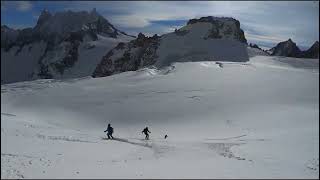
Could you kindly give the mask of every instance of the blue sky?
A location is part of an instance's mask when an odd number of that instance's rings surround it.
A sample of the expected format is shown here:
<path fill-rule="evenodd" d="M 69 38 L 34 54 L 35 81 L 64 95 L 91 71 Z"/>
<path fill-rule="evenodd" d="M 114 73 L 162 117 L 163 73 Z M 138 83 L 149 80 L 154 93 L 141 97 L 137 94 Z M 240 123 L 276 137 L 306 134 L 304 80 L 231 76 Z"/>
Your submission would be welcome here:
<path fill-rule="evenodd" d="M 308 48 L 314 41 L 319 40 L 319 1 L 218 1 L 119 1 L 61 1 L 57 2 L 51 1 L 1 1 L 1 23 L 9 26 L 15 28 L 33 27 L 36 23 L 40 12 L 45 8 L 53 13 L 58 11 L 71 10 L 77 11 L 84 10 L 90 11 L 94 8 L 114 25 L 119 29 L 131 34 L 135 35 L 141 32 L 148 35 L 159 34 L 163 34 L 185 25 L 188 20 L 192 18 L 198 18 L 204 16 L 224 16 L 233 17 L 239 20 L 242 28 L 245 32 L 246 37 L 249 42 L 256 43 L 263 47 L 272 47 L 278 42 L 286 40 L 290 38 L 294 41 L 303 49 Z"/>

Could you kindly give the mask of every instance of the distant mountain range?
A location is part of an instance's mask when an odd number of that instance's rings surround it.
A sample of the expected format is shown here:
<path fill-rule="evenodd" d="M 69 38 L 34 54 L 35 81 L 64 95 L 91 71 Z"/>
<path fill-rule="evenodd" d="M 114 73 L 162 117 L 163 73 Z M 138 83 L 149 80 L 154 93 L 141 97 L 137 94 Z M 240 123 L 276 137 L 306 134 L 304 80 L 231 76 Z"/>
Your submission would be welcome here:
<path fill-rule="evenodd" d="M 240 22 L 234 18 L 209 16 L 189 20 L 185 26 L 170 33 L 148 37 L 141 33 L 136 37 L 119 30 L 94 9 L 90 12 L 84 11 L 77 12 L 69 11 L 59 12 L 52 14 L 46 10 L 42 11 L 35 27 L 16 30 L 5 25 L 1 25 L 1 83 L 7 83 L 45 78 L 61 79 L 70 78 L 76 78 L 88 76 L 98 77 L 107 76 L 120 72 L 136 70 L 145 67 L 151 67 L 160 68 L 169 65 L 174 62 L 191 61 L 225 61 L 244 62 L 249 60 L 247 47 L 258 50 L 253 54 L 310 58 L 319 58 L 319 41 L 315 42 L 309 50 L 301 51 L 291 39 L 281 43 L 267 51 L 262 50 L 258 45 L 248 44 L 243 31 L 240 27 Z"/>
<path fill-rule="evenodd" d="M 36 26 L 32 28 L 27 28 L 20 30 L 14 30 L 5 25 L 1 26 L 1 82 L 6 83 L 44 78 L 73 78 L 87 76 L 91 75 L 96 66 L 106 52 L 115 46 L 120 42 L 126 42 L 135 38 L 116 28 L 107 20 L 94 9 L 90 12 L 83 11 L 79 12 L 68 11 L 52 14 L 46 10 L 42 11 L 38 19 Z"/>
<path fill-rule="evenodd" d="M 319 43 L 317 40 L 308 50 L 304 51 L 301 51 L 297 45 L 290 39 L 286 40 L 288 41 L 284 41 L 279 43 L 274 47 L 269 50 L 270 54 L 274 56 L 284 56 L 288 57 L 307 58 L 319 58 Z"/>
<path fill-rule="evenodd" d="M 249 60 L 247 49 L 247 41 L 243 31 L 240 27 L 240 23 L 238 20 L 231 18 L 227 18 L 213 17 L 209 16 L 198 19 L 192 19 L 188 21 L 187 25 L 170 33 L 159 36 L 147 37 L 141 33 L 140 33 L 136 39 L 127 43 L 122 43 L 111 50 L 108 53 L 102 60 L 93 73 L 93 77 L 102 77 L 126 71 L 133 71 L 144 67 L 151 66 L 159 68 L 169 65 L 174 62 L 193 61 L 225 61 L 244 62 Z"/>

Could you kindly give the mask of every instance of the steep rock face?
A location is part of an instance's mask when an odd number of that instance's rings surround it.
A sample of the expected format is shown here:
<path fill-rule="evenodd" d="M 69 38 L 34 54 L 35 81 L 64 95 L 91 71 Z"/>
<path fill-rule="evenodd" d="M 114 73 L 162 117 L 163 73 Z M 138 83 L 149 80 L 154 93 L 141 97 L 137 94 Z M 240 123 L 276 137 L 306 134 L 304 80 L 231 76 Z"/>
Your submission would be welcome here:
<path fill-rule="evenodd" d="M 187 25 L 170 33 L 162 35 L 163 36 L 145 37 L 144 35 L 140 34 L 137 39 L 126 44 L 122 44 L 113 49 L 102 59 L 101 63 L 97 66 L 95 71 L 92 76 L 95 77 L 99 77 L 108 76 L 119 72 L 136 70 L 143 67 L 150 66 L 161 68 L 175 62 L 194 61 L 234 61 L 243 62 L 249 60 L 246 48 L 246 42 L 243 32 L 240 28 L 240 22 L 232 18 L 204 17 L 206 18 L 194 19 L 190 20 Z"/>
<path fill-rule="evenodd" d="M 282 42 L 278 43 L 275 47 L 271 55 L 276 56 L 296 57 L 300 57 L 302 52 L 301 51 L 297 46 L 290 38 L 289 40 Z"/>
<path fill-rule="evenodd" d="M 294 42 L 290 39 L 289 40 L 282 42 L 278 43 L 275 47 L 272 48 L 268 51 L 274 56 L 283 56 L 287 57 L 306 58 L 319 58 L 319 43 L 317 40 L 308 50 L 304 51 L 301 51 Z"/>
<path fill-rule="evenodd" d="M 115 28 L 115 27 L 93 9 L 91 12 L 82 11 L 80 12 L 67 11 L 65 12 L 58 12 L 52 16 L 48 11 L 44 10 L 39 17 L 37 24 L 34 29 L 35 33 L 39 34 L 45 38 L 48 38 L 48 36 L 57 36 L 58 40 L 64 39 L 68 36 L 70 32 L 82 32 L 84 31 L 88 33 L 96 34 L 100 34 L 106 36 L 115 38 L 121 34 L 123 35 L 124 33 Z"/>
<path fill-rule="evenodd" d="M 306 58 L 319 58 L 319 43 L 317 40 L 309 49 L 303 52 L 303 57 Z"/>
<path fill-rule="evenodd" d="M 128 43 L 119 43 L 114 49 L 110 50 L 106 56 L 104 56 L 92 75 L 93 77 L 97 77 L 108 76 L 117 73 L 128 71 L 134 71 L 146 66 L 153 65 L 155 62 L 156 56 L 156 52 L 159 43 L 160 37 L 156 35 L 152 37 L 147 37 L 141 33 L 137 36 L 137 39 L 132 41 Z"/>
<path fill-rule="evenodd" d="M 1 69 L 6 72 L 2 74 L 2 82 L 5 83 L 43 78 L 59 78 L 81 77 L 91 75 L 99 62 L 103 56 L 103 54 L 120 42 L 126 42 L 134 38 L 117 29 L 102 16 L 97 13 L 95 9 L 90 12 L 83 11 L 79 12 L 75 12 L 69 11 L 52 14 L 46 10 L 43 10 L 34 28 L 27 28 L 20 30 L 15 30 L 11 29 L 6 26 L 1 26 L 1 51 L 5 54 L 1 56 L 3 61 L 7 61 L 0 64 L 11 65 Z M 23 75 L 11 75 L 15 71 L 19 73 L 19 62 L 24 62 L 29 60 L 30 64 L 38 63 L 32 67 L 28 66 L 29 69 L 24 71 Z M 25 52 L 21 53 L 27 47 L 32 54 L 27 60 Z M 41 52 L 35 52 L 31 49 L 36 47 L 40 44 L 42 45 Z M 86 64 L 84 58 L 90 59 Z M 81 64 L 88 67 L 75 66 Z M 29 58 L 37 58 L 32 60 Z M 80 64 L 79 60 L 83 61 Z M 37 55 L 40 53 L 40 57 Z"/>
<path fill-rule="evenodd" d="M 54 78 L 53 73 L 57 72 L 61 75 L 63 75 L 65 70 L 69 68 L 72 68 L 78 59 L 78 48 L 80 44 L 81 44 L 83 40 L 81 34 L 77 33 L 70 33 L 68 37 L 62 42 L 59 45 L 55 46 L 47 46 L 47 48 L 44 54 L 38 63 L 39 63 L 39 68 L 40 66 L 38 73 L 33 76 L 34 77 L 47 78 Z M 57 52 L 61 52 L 62 53 L 57 53 Z"/>
<path fill-rule="evenodd" d="M 237 40 L 244 43 L 248 43 L 245 37 L 244 32 L 240 27 L 240 22 L 237 20 L 233 18 L 225 17 L 215 17 L 209 16 L 207 17 L 202 17 L 199 19 L 192 19 L 188 21 L 187 25 L 191 25 L 197 23 L 211 23 L 212 25 L 207 37 L 203 37 L 205 38 L 222 39 L 232 39 Z"/>
<path fill-rule="evenodd" d="M 272 55 L 275 49 L 275 47 L 273 47 L 268 50 L 265 51 L 270 55 Z"/>
<path fill-rule="evenodd" d="M 5 25 L 4 25 L 2 26 L 1 27 L 1 48 L 7 49 L 11 47 L 9 46 L 14 43 L 17 39 L 19 34 L 19 31 L 17 30 L 12 29 Z"/>

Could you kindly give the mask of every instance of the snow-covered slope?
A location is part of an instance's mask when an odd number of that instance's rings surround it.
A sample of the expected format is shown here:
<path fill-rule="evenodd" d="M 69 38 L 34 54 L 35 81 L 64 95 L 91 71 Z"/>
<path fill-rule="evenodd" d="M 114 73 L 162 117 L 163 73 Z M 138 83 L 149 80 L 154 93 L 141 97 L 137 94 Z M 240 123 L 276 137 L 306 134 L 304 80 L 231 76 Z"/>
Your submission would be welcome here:
<path fill-rule="evenodd" d="M 120 42 L 127 42 L 135 38 L 117 29 L 94 10 L 90 12 L 83 11 L 79 12 L 75 12 L 69 11 L 52 14 L 45 9 L 39 17 L 37 24 L 34 28 L 29 28 L 21 30 L 15 30 L 11 29 L 6 26 L 2 26 L 1 31 L 1 83 L 8 83 L 43 78 L 52 78 L 61 79 L 73 77 L 82 77 L 91 75 L 105 53 L 114 47 Z"/>
<path fill-rule="evenodd" d="M 315 59 L 308 59 L 308 65 L 306 59 L 284 58 L 269 56 L 255 56 L 247 62 L 211 62 L 213 61 L 175 63 L 161 70 L 147 68 L 106 77 L 63 80 L 40 80 L 1 85 L 1 178 L 318 178 L 319 170 L 319 61 Z M 121 139 L 113 141 L 102 140 L 107 123 L 111 123 L 115 131 L 114 136 Z M 141 132 L 145 126 L 149 126 L 151 140 L 144 141 Z M 168 138 L 163 138 L 166 133 Z"/>
<path fill-rule="evenodd" d="M 161 36 L 145 37 L 143 34 L 139 34 L 137 39 L 125 44 L 122 44 L 109 51 L 99 64 L 93 74 L 93 77 L 102 77 L 111 75 L 120 72 L 136 70 L 145 67 L 155 66 L 159 68 L 167 66 L 175 62 L 202 61 L 223 61 L 244 62 L 249 60 L 247 50 L 246 40 L 243 32 L 240 28 L 240 22 L 232 18 L 216 17 L 209 16 L 198 19 L 190 19 L 187 25 L 171 33 L 165 34 Z"/>
<path fill-rule="evenodd" d="M 236 20 L 232 19 L 228 20 L 220 19 L 219 18 L 214 22 L 223 24 L 222 28 L 210 21 L 206 22 L 199 22 L 189 23 L 185 26 L 178 30 L 185 35 L 181 35 L 177 32 L 166 34 L 162 36 L 159 48 L 157 52 L 160 55 L 156 63 L 156 66 L 163 66 L 171 64 L 172 62 L 187 61 L 205 60 L 206 61 L 230 61 L 239 62 L 248 61 L 248 56 L 246 50 L 246 44 L 242 42 L 236 38 L 237 32 Z M 220 29 L 216 32 L 214 31 Z"/>
<path fill-rule="evenodd" d="M 260 56 L 267 56 L 271 55 L 269 53 L 257 48 L 255 48 L 248 46 L 247 49 L 248 55 L 249 57 Z"/>

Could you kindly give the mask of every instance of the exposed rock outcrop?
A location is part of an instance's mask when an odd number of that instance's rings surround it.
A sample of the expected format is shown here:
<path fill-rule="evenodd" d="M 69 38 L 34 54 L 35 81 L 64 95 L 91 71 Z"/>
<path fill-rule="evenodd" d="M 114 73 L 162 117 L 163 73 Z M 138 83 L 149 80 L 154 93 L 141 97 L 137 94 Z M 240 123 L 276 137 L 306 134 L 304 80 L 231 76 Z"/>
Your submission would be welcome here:
<path fill-rule="evenodd" d="M 192 19 L 188 21 L 187 25 L 192 24 L 204 22 L 205 23 L 210 23 L 213 25 L 210 31 L 210 32 L 206 38 L 211 38 L 215 39 L 228 38 L 234 39 L 244 43 L 248 43 L 245 37 L 244 32 L 240 27 L 240 22 L 237 20 L 233 18 L 227 17 L 217 17 L 209 16 L 207 17 L 202 17 L 198 19 Z"/>
<path fill-rule="evenodd" d="M 128 43 L 120 43 L 113 49 L 108 52 L 106 56 L 104 56 L 92 75 L 93 77 L 97 77 L 108 76 L 117 73 L 128 71 L 134 71 L 147 66 L 155 64 L 156 54 L 156 50 L 157 50 L 160 38 L 159 36 L 155 35 L 152 37 L 147 37 L 141 33 L 140 33 L 136 39 Z"/>
<path fill-rule="evenodd" d="M 301 51 L 294 42 L 290 39 L 286 40 L 288 41 L 284 41 L 277 44 L 274 49 L 271 55 L 276 56 L 296 57 L 300 57 L 302 52 Z"/>
<path fill-rule="evenodd" d="M 64 78 L 66 70 L 73 68 L 79 59 L 80 57 L 80 47 L 85 46 L 87 50 L 94 51 L 95 47 L 94 43 L 90 43 L 98 40 L 98 35 L 106 43 L 106 38 L 109 38 L 114 47 L 119 41 L 115 39 L 122 39 L 126 42 L 134 37 L 127 34 L 117 29 L 107 20 L 93 9 L 91 12 L 82 11 L 78 12 L 69 11 L 59 12 L 52 14 L 46 10 L 42 11 L 38 19 L 36 26 L 32 28 L 27 28 L 20 30 L 15 30 L 5 26 L 1 26 L 1 51 L 6 54 L 1 56 L 8 62 L 2 63 L 3 65 L 11 64 L 5 68 L 4 67 L 5 73 L 1 73 L 6 77 L 2 78 L 3 83 L 43 78 Z M 26 61 L 39 61 L 33 68 L 28 70 L 29 74 L 15 78 L 10 78 L 13 71 L 14 66 L 13 61 L 19 62 Z M 100 52 L 100 48 L 95 56 L 91 58 L 96 62 L 98 57 L 101 60 L 103 56 Z M 39 58 L 30 60 L 26 58 L 25 49 L 29 48 L 29 53 L 30 57 Z M 40 43 L 42 46 L 41 51 L 33 51 L 32 49 Z M 86 72 L 78 71 L 71 76 L 76 77 L 78 72 L 82 77 L 87 71 Z M 101 46 L 109 47 L 110 46 L 97 43 Z M 93 71 L 87 73 L 87 75 L 91 75 Z M 32 55 L 32 53 L 37 53 L 37 55 Z M 17 68 L 20 64 L 16 64 Z M 85 68 L 78 67 L 82 69 L 87 69 Z M 42 55 L 38 55 L 40 52 Z"/>
<path fill-rule="evenodd" d="M 309 49 L 303 52 L 303 57 L 306 58 L 319 58 L 319 43 L 317 40 Z"/>
<path fill-rule="evenodd" d="M 304 51 L 301 51 L 297 45 L 290 39 L 289 40 L 282 42 L 279 43 L 274 47 L 269 50 L 270 53 L 271 51 L 271 55 L 276 56 L 294 57 L 299 58 L 319 58 L 319 43 L 317 40 L 308 50 Z"/>
<path fill-rule="evenodd" d="M 159 68 L 161 68 L 175 62 L 190 61 L 239 61 L 243 62 L 249 60 L 247 50 L 246 40 L 243 32 L 240 28 L 240 22 L 232 18 L 205 17 L 198 19 L 191 19 L 187 24 L 187 25 L 170 33 L 160 36 L 146 37 L 142 34 L 139 34 L 137 39 L 126 44 L 122 43 L 110 51 L 109 51 L 96 68 L 92 76 L 95 77 L 100 77 L 109 76 L 116 73 L 136 70 L 143 67 L 152 66 Z"/>

